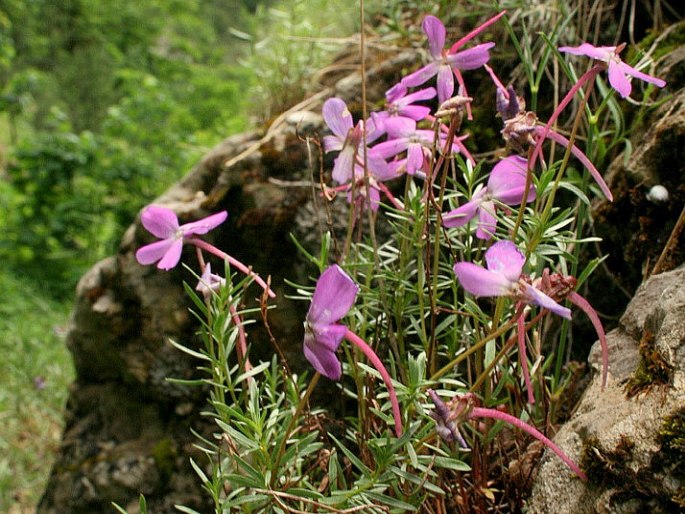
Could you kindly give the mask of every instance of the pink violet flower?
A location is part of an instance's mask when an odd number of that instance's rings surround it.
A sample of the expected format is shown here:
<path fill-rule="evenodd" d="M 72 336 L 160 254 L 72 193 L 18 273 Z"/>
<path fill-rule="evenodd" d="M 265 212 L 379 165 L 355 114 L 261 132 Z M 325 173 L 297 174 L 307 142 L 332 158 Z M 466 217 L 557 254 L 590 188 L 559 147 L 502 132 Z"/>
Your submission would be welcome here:
<path fill-rule="evenodd" d="M 455 74 L 460 70 L 472 70 L 478 68 L 489 61 L 489 50 L 496 45 L 492 43 L 484 43 L 463 51 L 449 50 L 444 49 L 446 36 L 446 30 L 443 23 L 437 17 L 429 15 L 424 18 L 422 27 L 428 38 L 429 52 L 433 61 L 402 79 L 402 85 L 409 87 L 414 87 L 423 84 L 433 77 L 437 75 L 437 82 L 438 98 L 440 105 L 453 96 Z"/>
<path fill-rule="evenodd" d="M 205 234 L 225 221 L 227 217 L 227 212 L 223 211 L 194 222 L 180 225 L 175 212 L 168 208 L 155 205 L 150 205 L 144 209 L 141 215 L 141 222 L 146 229 L 161 240 L 139 248 L 136 253 L 136 259 L 142 265 L 148 265 L 159 261 L 157 265 L 158 269 L 169 270 L 176 266 L 180 260 L 184 240 L 196 235 Z"/>
<path fill-rule="evenodd" d="M 341 364 L 337 357 L 336 352 L 346 333 L 347 327 L 338 323 L 347 313 L 354 303 L 358 292 L 358 287 L 350 277 L 336 264 L 326 269 L 319 278 L 312 299 L 305 323 L 304 354 L 307 359 L 318 372 L 332 380 L 339 380 L 342 373 Z"/>
<path fill-rule="evenodd" d="M 479 186 L 474 193 L 471 200 L 463 205 L 444 214 L 442 218 L 442 225 L 448 228 L 460 227 L 466 224 L 477 215 L 479 219 L 477 227 L 476 236 L 481 239 L 488 240 L 494 235 L 497 221 L 495 215 L 495 200 L 508 205 L 519 205 L 524 197 L 527 171 L 527 160 L 517 155 L 512 155 L 505 158 L 495 165 L 485 187 Z M 535 187 L 531 184 L 529 188 L 527 199 L 528 203 L 535 200 L 536 194 Z"/>
<path fill-rule="evenodd" d="M 436 133 L 432 130 L 417 129 L 415 121 L 408 119 L 406 123 L 388 126 L 388 139 L 376 145 L 374 149 L 377 155 L 387 159 L 406 151 L 406 159 L 403 164 L 403 168 L 409 175 L 413 175 L 424 167 L 425 161 L 431 157 Z M 447 140 L 445 133 L 439 132 L 439 149 L 445 148 Z M 461 145 L 453 144 L 451 148 L 452 153 L 458 153 Z M 392 167 L 396 168 L 397 164 Z"/>
<path fill-rule="evenodd" d="M 157 267 L 166 271 L 176 266 L 180 260 L 183 244 L 188 243 L 208 252 L 226 261 L 232 266 L 254 279 L 257 284 L 265 290 L 270 297 L 275 298 L 275 294 L 265 281 L 244 264 L 212 245 L 194 236 L 205 234 L 225 221 L 227 213 L 223 211 L 194 222 L 179 225 L 178 219 L 174 211 L 168 208 L 155 205 L 145 207 L 141 215 L 141 222 L 148 231 L 162 240 L 141 247 L 136 252 L 136 258 L 140 265 L 148 265 L 159 261 Z"/>
<path fill-rule="evenodd" d="M 624 98 L 629 97 L 632 89 L 629 77 L 634 77 L 641 80 L 655 85 L 660 88 L 664 87 L 667 83 L 663 80 L 644 73 L 623 62 L 618 55 L 625 47 L 625 43 L 618 46 L 608 46 L 596 47 L 588 43 L 584 43 L 577 47 L 560 47 L 559 51 L 578 56 L 586 56 L 602 62 L 606 63 L 608 67 L 608 76 L 611 87 L 619 93 Z"/>
<path fill-rule="evenodd" d="M 422 89 L 407 95 L 407 87 L 400 82 L 391 88 L 386 93 L 386 102 L 385 110 L 377 113 L 372 113 L 372 117 L 377 127 L 387 131 L 387 125 L 390 125 L 390 130 L 397 130 L 397 125 L 415 122 L 425 119 L 429 115 L 431 110 L 429 107 L 421 105 L 415 105 L 416 101 L 429 100 L 435 97 L 437 93 L 434 87 Z"/>
<path fill-rule="evenodd" d="M 363 140 L 363 131 L 366 130 L 366 141 L 367 145 L 382 135 L 381 131 L 377 130 L 375 124 L 372 119 L 354 125 L 352 116 L 343 100 L 335 97 L 327 99 L 322 108 L 322 116 L 333 134 L 324 137 L 324 152 L 341 151 L 334 163 L 332 178 L 340 184 L 351 182 L 356 165 L 363 164 L 364 151 L 361 147 Z M 387 162 L 371 148 L 366 148 L 367 165 L 371 172 L 380 175 L 387 174 Z"/>
<path fill-rule="evenodd" d="M 396 436 L 400 437 L 403 431 L 399 404 L 390 375 L 372 348 L 363 340 L 344 325 L 338 323 L 347 313 L 354 303 L 359 289 L 352 279 L 337 265 L 332 265 L 323 272 L 317 282 L 305 323 L 305 332 L 303 350 L 306 358 L 318 372 L 332 380 L 340 380 L 342 373 L 342 367 L 336 353 L 343 339 L 347 340 L 357 346 L 379 373 L 387 387 L 394 418 Z"/>
<path fill-rule="evenodd" d="M 196 286 L 196 291 L 201 292 L 206 299 L 211 298 L 211 294 L 218 292 L 223 285 L 226 284 L 226 279 L 218 275 L 211 272 L 211 263 L 206 263 L 201 276 Z"/>
<path fill-rule="evenodd" d="M 523 303 L 533 304 L 546 309 L 564 318 L 571 319 L 571 310 L 560 305 L 551 298 L 533 286 L 522 280 L 522 272 L 525 261 L 525 257 L 513 242 L 506 240 L 495 242 L 485 253 L 486 268 L 469 262 L 459 262 L 454 265 L 454 271 L 462 287 L 468 292 L 476 296 L 510 296 Z"/>

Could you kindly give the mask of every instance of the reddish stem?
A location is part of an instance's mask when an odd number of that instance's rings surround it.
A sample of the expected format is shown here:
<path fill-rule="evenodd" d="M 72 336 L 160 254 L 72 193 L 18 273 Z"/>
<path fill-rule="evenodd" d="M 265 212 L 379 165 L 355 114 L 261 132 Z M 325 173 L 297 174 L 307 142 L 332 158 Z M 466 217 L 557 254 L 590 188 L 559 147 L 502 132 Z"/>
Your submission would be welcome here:
<path fill-rule="evenodd" d="M 530 160 L 530 164 L 529 168 L 533 169 L 536 161 L 540 154 L 542 145 L 549 131 L 563 110 L 570 102 L 579 89 L 596 76 L 599 72 L 603 70 L 605 65 L 602 63 L 597 63 L 592 68 L 582 75 L 562 100 L 548 120 L 534 150 Z"/>
<path fill-rule="evenodd" d="M 608 346 L 605 333 L 600 319 L 597 313 L 586 299 L 574 291 L 572 291 L 567 296 L 568 300 L 572 303 L 577 306 L 587 315 L 596 331 L 600 342 L 602 354 L 602 381 L 601 386 L 603 390 L 606 386 L 608 373 Z"/>
<path fill-rule="evenodd" d="M 455 54 L 458 50 L 463 45 L 470 40 L 500 19 L 505 13 L 506 15 L 506 10 L 499 13 L 486 21 L 485 22 L 468 33 L 452 45 L 452 46 L 448 52 L 450 54 Z"/>
<path fill-rule="evenodd" d="M 190 243 L 228 262 L 232 267 L 236 268 L 245 274 L 253 278 L 257 284 L 265 290 L 271 298 L 275 298 L 277 296 L 262 279 L 248 267 L 236 259 L 212 245 L 198 238 L 191 238 L 184 240 L 188 243 Z"/>
<path fill-rule="evenodd" d="M 378 182 L 378 188 L 383 192 L 390 202 L 396 209 L 400 210 L 404 210 L 404 206 L 392 193 L 382 182 Z"/>
<path fill-rule="evenodd" d="M 229 311 L 231 315 L 233 322 L 238 328 L 238 336 L 237 353 L 239 361 L 243 366 L 244 370 L 247 372 L 251 370 L 252 366 L 247 356 L 247 347 L 245 330 L 241 319 L 234 305 L 229 305 Z"/>
<path fill-rule="evenodd" d="M 454 67 L 453 66 L 452 70 L 457 80 L 458 86 L 459 84 L 458 94 L 465 96 L 468 96 L 468 92 L 466 86 L 463 76 L 458 68 Z M 471 122 L 473 119 L 472 111 L 470 102 L 467 102 L 465 108 L 466 108 L 467 118 Z"/>
<path fill-rule="evenodd" d="M 453 139 L 453 143 L 458 147 L 460 153 L 464 155 L 475 167 L 476 163 L 474 158 L 463 143 L 462 140 L 467 138 L 469 136 L 464 136 L 456 137 L 456 135 Z M 442 132 L 449 133 L 449 128 L 441 123 L 439 125 Z M 427 115 L 426 119 L 432 122 L 438 121 L 435 117 L 431 115 Z"/>
<path fill-rule="evenodd" d="M 573 461 L 554 443 L 534 427 L 507 413 L 495 409 L 475 407 L 469 412 L 469 418 L 490 418 L 506 422 L 516 427 L 542 442 L 546 446 L 552 450 L 581 480 L 587 481 L 587 477 Z"/>
<path fill-rule="evenodd" d="M 586 155 L 575 145 L 571 145 L 571 153 L 584 165 L 600 188 L 602 192 L 609 201 L 613 201 L 613 196 L 608 186 L 600 173 Z M 566 147 L 570 146 L 570 141 L 560 134 L 552 130 L 545 133 L 543 127 L 537 127 L 536 132 L 541 139 L 543 134 L 548 138 Z"/>
<path fill-rule="evenodd" d="M 392 383 L 392 379 L 381 361 L 374 351 L 366 342 L 353 332 L 349 328 L 345 334 L 345 339 L 358 347 L 380 374 L 388 390 L 391 403 L 395 427 L 395 432 L 397 437 L 401 437 L 403 431 L 399 403 Z"/>
<path fill-rule="evenodd" d="M 526 336 L 525 321 L 525 314 L 523 311 L 517 319 L 517 331 L 519 358 L 524 378 L 525 387 L 527 391 L 528 401 L 532 406 L 535 402 L 531 380 L 527 359 L 526 344 L 525 340 Z"/>
<path fill-rule="evenodd" d="M 501 81 L 492 68 L 488 65 L 484 63 L 484 67 L 490 76 L 497 88 L 501 90 L 506 99 L 509 99 L 509 93 L 506 88 Z"/>

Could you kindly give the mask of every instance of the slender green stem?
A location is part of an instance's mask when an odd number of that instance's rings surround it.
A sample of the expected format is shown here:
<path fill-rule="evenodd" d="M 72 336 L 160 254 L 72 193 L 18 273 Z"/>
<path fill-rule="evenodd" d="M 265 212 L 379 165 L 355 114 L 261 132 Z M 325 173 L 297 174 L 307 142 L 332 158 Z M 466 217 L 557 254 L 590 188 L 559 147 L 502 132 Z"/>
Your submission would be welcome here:
<path fill-rule="evenodd" d="M 272 488 L 275 484 L 275 481 L 281 477 L 277 472 L 279 468 L 288 440 L 289 439 L 295 424 L 298 420 L 303 410 L 308 403 L 310 397 L 321 375 L 317 372 L 313 376 L 305 392 L 297 406 L 283 435 L 282 439 L 273 461 L 271 483 Z"/>
<path fill-rule="evenodd" d="M 495 331 L 491 333 L 476 343 L 468 349 L 456 357 L 446 365 L 431 376 L 432 381 L 438 380 L 438 379 L 452 370 L 457 365 L 469 356 L 483 347 L 490 341 L 502 335 L 516 325 L 516 321 L 510 321 L 501 326 Z"/>

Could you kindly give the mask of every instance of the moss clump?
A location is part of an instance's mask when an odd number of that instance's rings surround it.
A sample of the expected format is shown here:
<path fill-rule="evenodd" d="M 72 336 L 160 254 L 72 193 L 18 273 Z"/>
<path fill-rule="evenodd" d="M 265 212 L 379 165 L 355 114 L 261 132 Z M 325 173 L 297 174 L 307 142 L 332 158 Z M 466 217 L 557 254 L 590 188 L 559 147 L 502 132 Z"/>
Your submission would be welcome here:
<path fill-rule="evenodd" d="M 670 383 L 672 372 L 672 367 L 655 347 L 654 342 L 654 334 L 645 330 L 641 339 L 639 346 L 640 362 L 634 374 L 628 381 L 624 389 L 629 399 L 630 398 L 655 386 L 660 385 L 666 385 Z"/>
<path fill-rule="evenodd" d="M 685 408 L 683 408 L 664 419 L 658 436 L 658 440 L 664 450 L 671 452 L 676 452 L 685 457 Z"/>
<path fill-rule="evenodd" d="M 658 459 L 660 467 L 666 467 L 670 468 L 669 473 L 682 481 L 685 480 L 685 406 L 664 418 L 658 433 L 657 440 L 660 445 L 660 451 L 658 455 Z M 680 487 L 676 493 L 671 497 L 671 501 L 680 508 L 685 507 L 685 485 Z"/>
<path fill-rule="evenodd" d="M 655 61 L 676 49 L 685 44 L 685 22 L 680 22 L 670 28 L 666 37 L 661 40 L 652 56 Z M 657 38 L 663 35 L 662 31 L 652 31 L 649 35 L 642 40 L 639 45 L 641 49 L 647 50 L 655 42 Z M 635 58 L 635 52 L 631 50 L 628 56 L 631 60 Z"/>
<path fill-rule="evenodd" d="M 173 473 L 175 468 L 175 462 L 177 454 L 176 450 L 170 438 L 162 438 L 152 449 L 152 456 L 163 483 L 166 482 Z"/>
<path fill-rule="evenodd" d="M 581 468 L 587 473 L 590 483 L 605 484 L 614 487 L 621 488 L 635 480 L 635 473 L 626 465 L 631 459 L 635 444 L 631 439 L 622 435 L 614 450 L 607 450 L 601 447 L 599 440 L 595 437 L 589 438 L 585 443 L 580 462 Z"/>

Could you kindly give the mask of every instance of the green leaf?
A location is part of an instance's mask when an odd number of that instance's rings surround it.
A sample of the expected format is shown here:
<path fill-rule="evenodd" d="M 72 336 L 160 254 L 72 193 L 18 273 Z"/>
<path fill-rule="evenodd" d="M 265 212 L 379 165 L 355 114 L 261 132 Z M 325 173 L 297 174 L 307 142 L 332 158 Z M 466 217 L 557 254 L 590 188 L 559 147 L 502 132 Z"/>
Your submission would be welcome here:
<path fill-rule="evenodd" d="M 370 491 L 365 491 L 364 496 L 371 499 L 394 508 L 410 511 L 414 511 L 418 508 L 408 503 L 404 502 L 400 500 L 381 493 Z"/>

